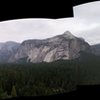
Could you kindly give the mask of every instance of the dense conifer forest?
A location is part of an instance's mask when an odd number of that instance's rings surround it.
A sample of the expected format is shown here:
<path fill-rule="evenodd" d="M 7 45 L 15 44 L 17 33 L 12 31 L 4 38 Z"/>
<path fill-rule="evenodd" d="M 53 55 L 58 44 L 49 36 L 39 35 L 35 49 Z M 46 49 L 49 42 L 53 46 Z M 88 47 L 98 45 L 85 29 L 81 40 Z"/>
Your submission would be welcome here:
<path fill-rule="evenodd" d="M 7 98 L 14 97 L 19 96 L 17 97 L 24 96 L 40 96 L 51 95 L 56 94 L 63 93 L 71 91 L 74 91 L 76 89 L 77 79 L 77 64 L 75 65 L 73 61 L 58 61 L 51 63 L 47 63 L 29 64 L 0 64 L 0 98 Z"/>
<path fill-rule="evenodd" d="M 23 63 L 17 64 L 19 63 L 13 64 L 0 64 L 0 99 L 3 98 L 8 98 L 24 96 L 39 96 L 54 95 L 62 93 L 67 93 L 71 91 L 73 91 L 77 89 L 77 85 L 93 85 L 100 84 L 100 57 L 88 53 L 81 53 L 81 56 L 77 59 L 65 61 L 57 61 L 50 63 L 46 63 L 44 62 L 36 64 L 30 63 Z"/>

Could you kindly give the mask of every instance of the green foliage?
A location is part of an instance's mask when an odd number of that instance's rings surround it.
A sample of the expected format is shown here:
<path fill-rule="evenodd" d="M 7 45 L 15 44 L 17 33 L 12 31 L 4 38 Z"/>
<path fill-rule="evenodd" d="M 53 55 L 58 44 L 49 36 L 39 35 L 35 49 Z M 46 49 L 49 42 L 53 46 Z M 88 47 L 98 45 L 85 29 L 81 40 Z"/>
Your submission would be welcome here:
<path fill-rule="evenodd" d="M 68 92 L 76 89 L 77 81 L 77 66 L 76 61 L 55 61 L 57 62 L 48 63 L 42 62 L 44 63 L 32 64 L 26 64 L 22 63 L 18 64 L 0 64 L 0 82 L 2 82 L 2 87 L 3 91 L 1 92 L 7 91 L 7 95 L 12 96 L 10 97 L 21 96 L 34 96 L 49 95 L 61 93 Z"/>
<path fill-rule="evenodd" d="M 79 73 L 78 77 L 79 81 L 79 85 L 93 85 L 100 84 L 100 56 L 96 56 L 92 54 L 86 53 L 83 52 L 81 56 L 81 58 L 80 56 L 78 63 L 79 61 L 78 65 L 79 63 L 78 71 L 79 69 L 78 73 Z"/>
<path fill-rule="evenodd" d="M 100 84 L 100 57 L 87 53 L 82 52 L 80 58 L 73 60 L 63 61 L 65 60 L 60 61 L 56 61 L 51 63 L 46 63 L 44 62 L 36 64 L 26 63 L 22 63 L 22 61 L 19 65 L 18 63 L 14 64 L 0 64 L 0 99 L 3 98 L 13 97 L 18 96 L 34 96 L 49 95 L 62 93 L 71 91 L 76 89 L 76 85 L 87 84 Z"/>
<path fill-rule="evenodd" d="M 17 95 L 15 86 L 13 85 L 11 92 L 11 96 L 14 97 L 18 96 Z"/>
<path fill-rule="evenodd" d="M 0 85 L 0 99 L 3 99 L 8 97 L 7 92 L 4 92 L 4 91 L 1 84 Z"/>
<path fill-rule="evenodd" d="M 1 86 L 0 91 L 0 97 L 3 97 L 4 92 Z"/>

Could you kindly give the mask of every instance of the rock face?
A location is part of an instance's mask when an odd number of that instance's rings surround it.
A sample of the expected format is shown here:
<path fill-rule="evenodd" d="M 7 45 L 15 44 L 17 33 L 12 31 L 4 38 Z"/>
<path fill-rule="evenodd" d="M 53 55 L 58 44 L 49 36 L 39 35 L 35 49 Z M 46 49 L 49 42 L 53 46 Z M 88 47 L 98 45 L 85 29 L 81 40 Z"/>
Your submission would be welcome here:
<path fill-rule="evenodd" d="M 12 62 L 17 62 L 21 59 L 27 58 L 25 59 L 27 60 L 25 61 L 34 63 L 43 62 L 52 62 L 58 60 L 64 59 L 65 60 L 74 59 L 80 56 L 80 53 L 78 52 L 83 51 L 90 52 L 91 48 L 89 44 L 82 39 L 80 38 L 78 38 L 73 35 L 68 31 L 67 30 L 64 34 L 60 35 L 50 38 L 42 40 L 27 40 L 23 42 L 22 43 L 19 47 L 16 53 L 11 57 L 9 61 Z"/>
<path fill-rule="evenodd" d="M 4 63 L 2 62 L 8 62 L 11 56 L 14 55 L 14 52 L 15 54 L 19 45 L 19 43 L 14 42 L 10 41 L 5 43 L 0 43 L 0 62 Z"/>
<path fill-rule="evenodd" d="M 91 47 L 92 49 L 92 53 L 98 56 L 100 56 L 100 44 L 95 44 L 97 45 L 92 45 Z"/>

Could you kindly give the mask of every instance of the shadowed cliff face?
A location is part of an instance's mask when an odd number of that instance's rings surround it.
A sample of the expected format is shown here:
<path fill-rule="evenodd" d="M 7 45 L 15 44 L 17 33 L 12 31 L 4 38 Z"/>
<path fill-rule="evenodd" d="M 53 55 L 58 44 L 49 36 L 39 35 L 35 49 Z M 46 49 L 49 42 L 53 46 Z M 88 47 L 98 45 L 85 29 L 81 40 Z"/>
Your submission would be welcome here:
<path fill-rule="evenodd" d="M 4 63 L 2 62 L 8 62 L 8 61 L 12 55 L 16 53 L 17 49 L 18 48 L 20 44 L 15 42 L 9 41 L 10 42 L 0 43 L 0 62 Z"/>
<path fill-rule="evenodd" d="M 100 44 L 98 44 L 90 46 L 92 47 L 92 51 L 95 55 L 100 56 Z"/>
<path fill-rule="evenodd" d="M 21 59 L 27 58 L 26 61 L 29 62 L 35 63 L 42 62 L 52 62 L 58 60 L 63 60 L 63 59 L 65 60 L 74 59 L 80 56 L 80 53 L 78 52 L 83 51 L 90 52 L 91 48 L 88 43 L 87 43 L 82 39 L 78 38 L 73 35 L 68 31 L 67 30 L 64 34 L 60 35 L 50 38 L 42 40 L 27 40 L 22 43 L 19 47 L 15 54 L 14 54 L 12 58 L 10 58 L 9 62 L 17 62 Z"/>

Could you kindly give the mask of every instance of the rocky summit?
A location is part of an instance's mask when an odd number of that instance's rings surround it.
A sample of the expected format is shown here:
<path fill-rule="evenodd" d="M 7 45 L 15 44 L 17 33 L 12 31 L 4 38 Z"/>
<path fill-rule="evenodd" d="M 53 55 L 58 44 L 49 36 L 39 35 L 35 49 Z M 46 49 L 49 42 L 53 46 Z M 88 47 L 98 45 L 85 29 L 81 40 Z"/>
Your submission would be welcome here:
<path fill-rule="evenodd" d="M 86 43 L 84 39 L 80 38 L 77 37 L 72 34 L 70 33 L 72 32 L 67 31 L 62 34 L 49 38 L 41 40 L 36 39 L 30 40 L 26 40 L 21 43 L 17 43 L 12 41 L 9 41 L 4 43 L 0 43 L 0 63 L 2 63 L 3 61 L 3 63 L 7 62 L 12 63 L 17 63 L 22 61 L 35 63 L 44 62 L 51 62 L 59 60 L 68 60 L 78 58 L 80 55 L 80 51 L 90 52 L 91 51 L 91 47 L 87 42 Z"/>
<path fill-rule="evenodd" d="M 63 34 L 59 35 L 49 38 L 41 40 L 36 39 L 30 40 L 26 40 L 22 42 L 14 54 L 10 57 L 9 58 L 7 62 L 20 62 L 21 60 L 25 60 L 27 62 L 37 63 L 42 62 L 51 62 L 59 60 L 68 60 L 78 58 L 80 55 L 80 51 L 83 51 L 90 52 L 91 48 L 89 44 L 83 39 L 77 37 L 73 35 L 68 31 L 64 32 Z"/>

